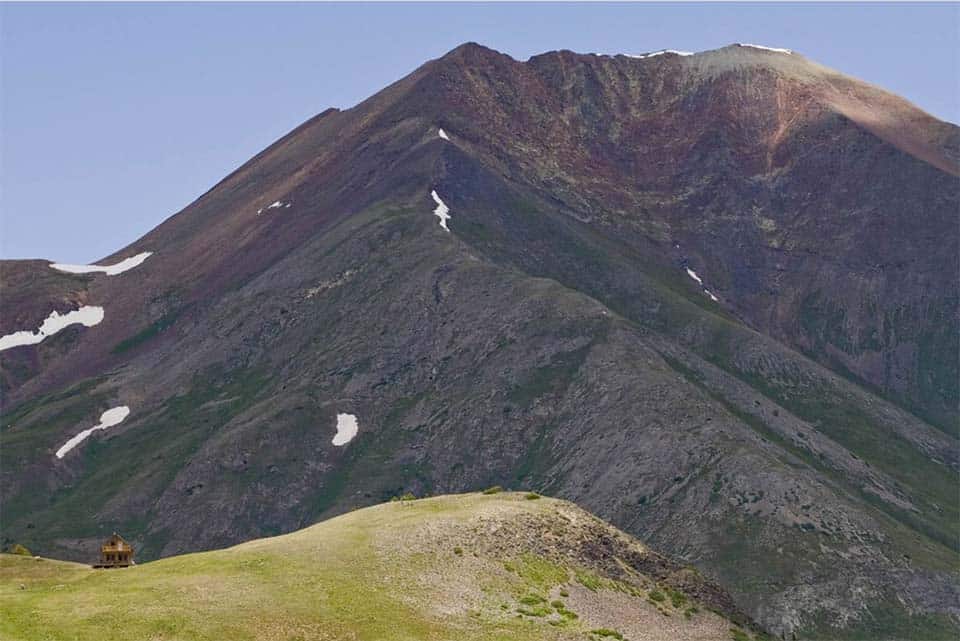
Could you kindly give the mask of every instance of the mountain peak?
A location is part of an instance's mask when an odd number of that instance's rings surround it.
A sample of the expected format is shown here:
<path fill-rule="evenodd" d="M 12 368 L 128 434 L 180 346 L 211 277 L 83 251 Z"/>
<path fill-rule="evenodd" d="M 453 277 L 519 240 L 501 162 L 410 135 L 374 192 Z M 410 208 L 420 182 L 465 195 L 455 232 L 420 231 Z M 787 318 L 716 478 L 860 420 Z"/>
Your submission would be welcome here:
<path fill-rule="evenodd" d="M 460 45 L 449 51 L 440 58 L 440 60 L 456 61 L 470 64 L 488 60 L 503 59 L 514 61 L 512 57 L 499 51 L 478 43 L 472 41 L 468 41 Z"/>

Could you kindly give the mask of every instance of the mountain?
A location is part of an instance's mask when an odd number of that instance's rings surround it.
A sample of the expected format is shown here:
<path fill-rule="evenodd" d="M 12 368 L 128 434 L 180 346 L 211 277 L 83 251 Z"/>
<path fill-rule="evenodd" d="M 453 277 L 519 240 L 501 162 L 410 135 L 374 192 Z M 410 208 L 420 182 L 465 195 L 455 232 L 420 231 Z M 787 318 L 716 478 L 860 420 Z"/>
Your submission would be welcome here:
<path fill-rule="evenodd" d="M 285 533 L 410 490 L 418 495 L 471 491 L 494 484 L 542 491 L 572 501 L 720 582 L 747 614 L 777 635 L 832 638 L 954 638 L 960 619 L 958 472 L 958 232 L 960 131 L 903 100 L 787 51 L 740 44 L 692 55 L 668 52 L 640 57 L 547 53 L 523 62 L 469 43 L 426 65 L 351 109 L 324 111 L 269 147 L 155 230 L 101 262 L 131 268 L 89 273 L 40 261 L 4 261 L 0 341 L 25 343 L 0 352 L 4 396 L 0 442 L 0 495 L 5 543 L 22 542 L 41 555 L 79 559 L 112 529 L 129 536 L 147 560 Z"/>
<path fill-rule="evenodd" d="M 698 573 L 653 552 L 639 542 L 569 503 L 548 499 L 529 500 L 523 494 L 487 496 L 476 494 L 397 502 L 365 508 L 281 537 L 251 541 L 229 549 L 174 557 L 122 570 L 92 570 L 90 566 L 26 556 L 0 556 L 0 593 L 10 615 L 0 622 L 0 632 L 11 641 L 38 639 L 104 640 L 105 621 L 116 620 L 110 639 L 178 638 L 211 640 L 249 638 L 444 640 L 542 639 L 608 641 L 620 639 L 726 640 L 764 638 L 733 605 L 729 596 Z"/>

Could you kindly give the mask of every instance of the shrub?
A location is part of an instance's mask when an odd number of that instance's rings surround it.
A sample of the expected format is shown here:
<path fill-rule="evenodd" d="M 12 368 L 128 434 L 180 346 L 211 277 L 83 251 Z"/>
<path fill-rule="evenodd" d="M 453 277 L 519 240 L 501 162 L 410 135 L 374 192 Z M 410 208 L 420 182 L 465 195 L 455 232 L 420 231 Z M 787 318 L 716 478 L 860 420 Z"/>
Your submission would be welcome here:
<path fill-rule="evenodd" d="M 654 589 L 649 593 L 648 597 L 653 601 L 658 602 L 662 602 L 666 600 L 666 595 L 658 589 Z"/>
<path fill-rule="evenodd" d="M 533 594 L 529 594 L 519 599 L 519 603 L 526 605 L 536 605 L 547 602 L 545 598 L 541 596 Z"/>
<path fill-rule="evenodd" d="M 619 641 L 623 641 L 624 638 L 622 634 L 614 630 L 606 628 L 600 628 L 598 629 L 591 630 L 591 634 L 597 635 L 602 638 L 611 638 L 616 639 Z"/>
<path fill-rule="evenodd" d="M 542 496 L 535 492 L 530 492 L 525 495 L 526 500 L 534 500 L 542 498 L 540 497 Z"/>
<path fill-rule="evenodd" d="M 30 550 L 21 544 L 18 543 L 13 545 L 10 549 L 10 553 L 17 555 L 28 556 L 33 556 Z"/>
<path fill-rule="evenodd" d="M 551 602 L 551 604 L 558 614 L 564 619 L 568 621 L 574 620 L 578 618 L 578 615 L 572 611 L 568 610 L 563 602 L 559 600 L 555 600 Z"/>
<path fill-rule="evenodd" d="M 750 641 L 749 637 L 746 633 L 741 630 L 737 628 L 729 628 L 732 635 L 732 639 L 735 641 Z"/>
<path fill-rule="evenodd" d="M 569 592 L 565 589 L 561 589 L 559 593 L 561 597 L 567 597 L 569 596 Z"/>
<path fill-rule="evenodd" d="M 533 617 L 545 617 L 552 613 L 552 608 L 542 605 L 531 608 L 533 609 L 521 608 L 517 608 L 517 612 L 522 615 Z"/>
<path fill-rule="evenodd" d="M 458 546 L 454 548 L 454 554 L 458 556 L 462 556 L 463 554 L 463 549 Z"/>
<path fill-rule="evenodd" d="M 493 486 L 483 490 L 482 494 L 486 495 L 490 495 L 497 494 L 503 491 L 502 487 L 498 485 Z"/>
<path fill-rule="evenodd" d="M 686 604 L 687 600 L 686 595 L 682 592 L 678 590 L 670 588 L 668 591 L 673 607 L 678 609 L 682 607 Z"/>
<path fill-rule="evenodd" d="M 603 584 L 601 578 L 591 573 L 584 571 L 576 571 L 576 577 L 577 581 L 586 588 L 594 592 L 601 588 Z"/>

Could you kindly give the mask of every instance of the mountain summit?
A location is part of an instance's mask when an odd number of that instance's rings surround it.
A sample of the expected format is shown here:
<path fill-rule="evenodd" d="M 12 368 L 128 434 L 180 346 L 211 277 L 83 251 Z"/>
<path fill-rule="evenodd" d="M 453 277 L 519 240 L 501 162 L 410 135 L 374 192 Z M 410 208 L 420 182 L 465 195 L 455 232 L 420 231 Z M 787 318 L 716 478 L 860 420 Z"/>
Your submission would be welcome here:
<path fill-rule="evenodd" d="M 145 560 L 282 533 L 411 490 L 419 495 L 473 490 L 495 484 L 540 490 L 575 502 L 718 580 L 748 614 L 777 634 L 899 636 L 910 630 L 951 639 L 957 629 L 958 338 L 959 130 L 890 94 L 783 50 L 741 44 L 692 55 L 670 53 L 607 56 L 552 52 L 523 61 L 468 43 L 427 64 L 351 109 L 323 111 L 253 158 L 183 210 L 88 274 L 38 261 L 3 261 L 4 313 L 0 320 L 3 409 L 0 485 L 5 537 L 43 554 L 73 557 L 114 529 L 125 533 Z"/>

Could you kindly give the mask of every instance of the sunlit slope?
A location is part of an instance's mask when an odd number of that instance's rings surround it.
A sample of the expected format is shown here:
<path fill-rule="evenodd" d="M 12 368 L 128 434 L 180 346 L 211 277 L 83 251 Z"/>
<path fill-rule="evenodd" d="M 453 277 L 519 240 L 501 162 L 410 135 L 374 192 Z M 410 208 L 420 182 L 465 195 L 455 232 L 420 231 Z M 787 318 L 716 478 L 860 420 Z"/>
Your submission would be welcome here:
<path fill-rule="evenodd" d="M 123 570 L 94 570 L 80 564 L 9 555 L 0 556 L 0 636 L 4 639 L 136 640 L 155 639 L 417 639 L 602 639 L 728 639 L 753 637 L 727 618 L 746 623 L 729 605 L 729 597 L 690 568 L 681 567 L 569 503 L 522 494 L 460 495 L 384 504 L 352 512 L 289 535 L 258 540 L 224 550 L 173 557 Z"/>

